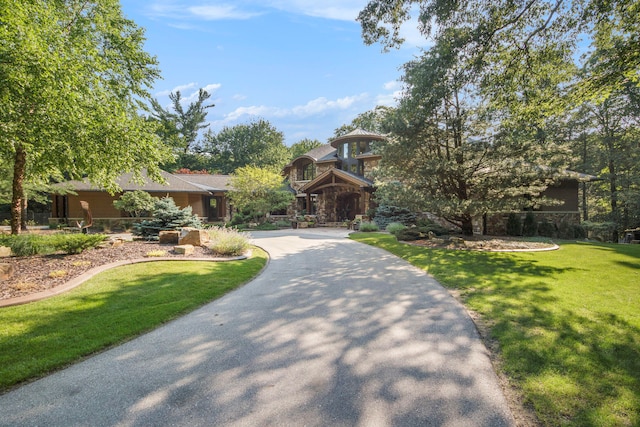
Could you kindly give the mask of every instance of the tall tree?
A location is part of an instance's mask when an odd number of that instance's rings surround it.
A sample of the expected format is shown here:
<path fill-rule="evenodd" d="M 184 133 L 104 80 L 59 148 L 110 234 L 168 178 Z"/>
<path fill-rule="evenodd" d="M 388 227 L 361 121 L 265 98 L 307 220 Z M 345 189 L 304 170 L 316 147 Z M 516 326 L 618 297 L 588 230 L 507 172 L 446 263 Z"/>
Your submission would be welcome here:
<path fill-rule="evenodd" d="M 385 117 L 389 114 L 392 108 L 384 106 L 376 106 L 373 110 L 367 111 L 358 115 L 350 124 L 344 125 L 334 130 L 334 134 L 331 139 L 334 139 L 347 134 L 359 128 L 371 132 L 380 133 L 384 133 L 383 125 Z"/>
<path fill-rule="evenodd" d="M 271 125 L 268 121 L 260 119 L 252 123 L 223 128 L 217 135 L 209 131 L 205 136 L 204 151 L 209 154 L 212 162 L 210 169 L 225 173 L 231 173 L 240 167 L 251 166 L 270 169 L 279 172 L 287 163 L 290 159 L 290 153 L 284 142 L 284 135 Z"/>
<path fill-rule="evenodd" d="M 159 75 L 156 60 L 143 50 L 143 30 L 124 17 L 117 0 L 97 0 L 93 1 L 65 0 L 56 1 L 34 0 L 20 2 L 0 0 L 0 148 L 0 155 L 13 166 L 12 177 L 11 224 L 12 234 L 21 232 L 20 221 L 25 198 L 25 181 L 47 181 L 50 176 L 64 175 L 69 178 L 87 177 L 90 181 L 111 191 L 117 191 L 116 177 L 126 171 L 140 172 L 143 167 L 160 181 L 158 165 L 167 155 L 151 125 L 138 114 L 142 100 L 150 98 L 147 89 Z"/>
<path fill-rule="evenodd" d="M 205 102 L 210 98 L 211 94 L 200 87 L 197 100 L 190 103 L 186 109 L 182 105 L 184 100 L 180 91 L 170 94 L 169 97 L 172 102 L 172 109 L 165 109 L 156 98 L 151 100 L 152 114 L 152 118 L 157 121 L 160 125 L 158 130 L 160 135 L 166 143 L 174 147 L 178 154 L 186 154 L 195 149 L 197 145 L 197 141 L 200 131 L 209 127 L 209 123 L 206 123 L 207 109 L 215 106 L 211 104 L 206 105 Z"/>
<path fill-rule="evenodd" d="M 293 144 L 289 149 L 292 160 L 300 156 L 305 154 L 315 148 L 319 147 L 323 145 L 320 141 L 316 140 L 307 139 L 303 139 Z"/>

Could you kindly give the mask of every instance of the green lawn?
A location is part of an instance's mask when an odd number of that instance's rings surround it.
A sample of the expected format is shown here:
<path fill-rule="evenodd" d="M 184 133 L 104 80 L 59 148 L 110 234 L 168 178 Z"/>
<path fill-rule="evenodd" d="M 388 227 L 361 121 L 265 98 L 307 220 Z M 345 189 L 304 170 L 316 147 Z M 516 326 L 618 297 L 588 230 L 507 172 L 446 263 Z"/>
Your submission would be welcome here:
<path fill-rule="evenodd" d="M 527 404 L 532 406 L 543 425 L 592 426 L 640 426 L 640 245 L 612 245 L 589 243 L 562 243 L 560 250 L 548 252 L 508 253 L 494 253 L 428 249 L 399 243 L 390 234 L 361 234 L 351 235 L 356 240 L 383 248 L 427 271 L 446 287 L 458 290 L 465 304 L 478 313 L 491 328 L 491 336 L 500 343 L 501 365 L 507 375 L 522 392 Z"/>
<path fill-rule="evenodd" d="M 81 358 L 137 336 L 219 297 L 249 280 L 259 273 L 266 263 L 267 256 L 264 251 L 254 247 L 252 259 L 220 263 L 212 262 L 165 261 L 127 265 L 101 273 L 74 290 L 56 297 L 24 305 L 0 309 L 0 392 L 20 382 L 36 378 L 76 361 Z"/>

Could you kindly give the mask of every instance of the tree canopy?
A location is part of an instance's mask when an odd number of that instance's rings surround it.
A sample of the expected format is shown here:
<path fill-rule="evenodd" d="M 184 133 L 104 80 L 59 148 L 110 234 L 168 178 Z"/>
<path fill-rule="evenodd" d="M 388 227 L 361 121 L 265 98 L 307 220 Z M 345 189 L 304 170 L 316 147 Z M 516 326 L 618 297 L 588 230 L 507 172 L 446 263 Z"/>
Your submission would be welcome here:
<path fill-rule="evenodd" d="M 269 169 L 248 165 L 237 169 L 233 174 L 231 181 L 232 190 L 228 192 L 229 197 L 239 212 L 243 212 L 252 217 L 254 221 L 261 222 L 269 212 L 285 209 L 294 199 L 294 195 L 284 187 L 283 180 L 279 173 Z"/>
<path fill-rule="evenodd" d="M 0 153 L 3 159 L 12 165 L 12 233 L 19 233 L 25 182 L 47 181 L 51 178 L 87 178 L 92 182 L 111 191 L 117 190 L 116 177 L 126 171 L 140 172 L 144 167 L 153 176 L 160 180 L 158 165 L 166 158 L 167 152 L 154 132 L 154 126 L 139 115 L 143 100 L 149 98 L 148 88 L 159 75 L 156 59 L 144 51 L 143 30 L 124 17 L 117 0 L 100 0 L 89 2 L 70 0 L 53 2 L 41 0 L 22 2 L 0 0 Z"/>
<path fill-rule="evenodd" d="M 205 136 L 204 149 L 211 157 L 211 169 L 224 174 L 229 174 L 244 166 L 254 166 L 260 168 L 266 168 L 278 172 L 290 161 L 290 153 L 284 142 L 284 135 L 267 121 L 261 119 L 250 123 L 238 125 L 231 127 L 224 127 L 217 135 L 209 131 Z"/>
<path fill-rule="evenodd" d="M 300 156 L 305 154 L 315 148 L 322 146 L 323 144 L 319 141 L 315 139 L 303 139 L 293 144 L 289 147 L 290 155 L 291 159 L 294 159 Z"/>

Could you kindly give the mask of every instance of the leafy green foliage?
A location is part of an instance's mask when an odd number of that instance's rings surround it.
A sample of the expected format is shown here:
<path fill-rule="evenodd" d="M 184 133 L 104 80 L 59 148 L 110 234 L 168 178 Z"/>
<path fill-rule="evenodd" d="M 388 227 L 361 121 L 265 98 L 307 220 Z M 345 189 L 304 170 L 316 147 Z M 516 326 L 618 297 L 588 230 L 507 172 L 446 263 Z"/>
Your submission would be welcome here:
<path fill-rule="evenodd" d="M 151 220 L 145 220 L 140 223 L 134 225 L 134 233 L 141 236 L 150 237 L 158 236 L 160 231 L 167 230 L 174 230 L 185 227 L 202 228 L 202 224 L 197 215 L 193 214 L 191 206 L 183 208 L 178 207 L 171 197 L 165 197 L 156 200 Z"/>
<path fill-rule="evenodd" d="M 307 139 L 303 139 L 295 143 L 289 148 L 291 159 L 294 159 L 300 156 L 305 154 L 315 148 L 319 147 L 323 145 L 320 141 L 316 140 Z"/>
<path fill-rule="evenodd" d="M 207 109 L 215 106 L 211 104 L 205 104 L 212 94 L 201 88 L 198 93 L 198 98 L 185 109 L 182 104 L 183 100 L 181 92 L 177 91 L 168 95 L 172 103 L 172 109 L 166 109 L 155 99 L 151 99 L 151 120 L 157 124 L 157 133 L 165 144 L 171 147 L 174 154 L 174 159 L 164 165 L 164 168 L 171 170 L 186 168 L 194 170 L 205 168 L 206 159 L 201 153 L 201 144 L 198 140 L 199 132 L 210 126 L 206 121 Z"/>
<path fill-rule="evenodd" d="M 271 170 L 252 166 L 247 166 L 237 169 L 231 180 L 232 190 L 228 192 L 228 196 L 232 202 L 240 212 L 243 212 L 244 218 L 237 218 L 242 222 L 249 215 L 252 217 L 254 222 L 264 222 L 267 213 L 280 210 L 286 208 L 294 200 L 295 196 L 284 187 L 281 176 L 278 173 Z"/>
<path fill-rule="evenodd" d="M 364 232 L 375 232 L 379 231 L 379 227 L 376 223 L 372 222 L 362 222 L 359 227 L 359 231 Z"/>
<path fill-rule="evenodd" d="M 247 252 L 250 247 L 249 240 L 249 235 L 231 228 L 218 227 L 214 227 L 208 230 L 208 233 L 211 240 L 207 246 L 215 253 L 224 256 L 235 256 L 242 255 Z"/>
<path fill-rule="evenodd" d="M 135 217 L 146 216 L 147 213 L 154 209 L 155 205 L 155 198 L 145 191 L 139 190 L 136 190 L 123 193 L 119 199 L 113 202 L 114 207 L 129 213 L 130 216 Z"/>
<path fill-rule="evenodd" d="M 532 211 L 528 211 L 524 219 L 522 226 L 522 232 L 523 236 L 528 237 L 532 237 L 537 234 L 538 226 L 535 215 Z"/>
<path fill-rule="evenodd" d="M 374 219 L 375 223 L 382 229 L 386 229 L 389 224 L 394 222 L 403 224 L 406 226 L 411 225 L 416 223 L 416 215 L 408 209 L 396 206 L 381 205 L 376 208 Z"/>
<path fill-rule="evenodd" d="M 0 245 L 10 247 L 14 255 L 20 257 L 38 255 L 46 255 L 55 253 L 61 251 L 67 254 L 78 254 L 89 248 L 94 248 L 106 239 L 107 236 L 102 234 L 77 234 L 58 233 L 54 234 L 36 234 L 4 235 L 0 236 Z"/>
<path fill-rule="evenodd" d="M 385 229 L 392 234 L 396 235 L 399 232 L 408 228 L 407 226 L 399 222 L 392 222 L 387 225 Z"/>
<path fill-rule="evenodd" d="M 143 50 L 144 41 L 143 30 L 124 17 L 118 2 L 103 0 L 82 3 L 67 0 L 54 2 L 2 2 L 0 9 L 0 97 L 3 107 L 0 111 L 0 157 L 13 166 L 12 207 L 12 233 L 19 233 L 21 229 L 20 219 L 25 197 L 24 183 L 48 182 L 50 178 L 88 178 L 91 182 L 112 192 L 118 191 L 116 178 L 124 172 L 140 172 L 144 167 L 151 175 L 159 178 L 159 166 L 168 153 L 154 133 L 153 125 L 139 116 L 140 102 L 149 97 L 147 89 L 159 75 L 157 61 Z"/>
<path fill-rule="evenodd" d="M 289 149 L 285 146 L 283 134 L 272 126 L 268 121 L 259 120 L 249 124 L 230 127 L 225 127 L 217 134 L 210 132 L 204 135 L 203 151 L 211 155 L 211 165 L 208 169 L 218 171 L 224 174 L 234 173 L 237 169 L 247 166 L 268 169 L 278 173 L 291 159 Z"/>
<path fill-rule="evenodd" d="M 522 235 L 522 223 L 519 215 L 514 213 L 510 213 L 508 217 L 506 227 L 506 231 L 507 235 L 512 236 L 518 236 Z"/>

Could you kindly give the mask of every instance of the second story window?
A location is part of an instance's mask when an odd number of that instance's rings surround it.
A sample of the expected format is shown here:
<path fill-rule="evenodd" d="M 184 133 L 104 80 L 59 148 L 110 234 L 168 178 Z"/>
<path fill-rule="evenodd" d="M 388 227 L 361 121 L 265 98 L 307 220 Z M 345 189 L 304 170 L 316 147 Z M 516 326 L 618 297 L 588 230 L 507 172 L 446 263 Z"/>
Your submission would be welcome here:
<path fill-rule="evenodd" d="M 309 181 L 314 179 L 315 177 L 315 167 L 313 163 L 308 163 L 302 167 L 302 180 L 306 180 Z"/>

